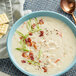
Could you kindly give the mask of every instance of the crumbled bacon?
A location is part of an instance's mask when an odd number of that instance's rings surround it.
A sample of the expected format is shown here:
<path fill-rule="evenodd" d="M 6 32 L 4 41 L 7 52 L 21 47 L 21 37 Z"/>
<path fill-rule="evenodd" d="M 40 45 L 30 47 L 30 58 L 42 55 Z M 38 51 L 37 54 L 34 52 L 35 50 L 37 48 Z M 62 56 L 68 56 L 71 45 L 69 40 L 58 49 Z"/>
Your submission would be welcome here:
<path fill-rule="evenodd" d="M 42 69 L 45 71 L 43 72 L 47 72 L 47 68 L 46 67 L 42 67 Z"/>
<path fill-rule="evenodd" d="M 28 38 L 28 42 L 31 42 L 31 38 Z"/>
<path fill-rule="evenodd" d="M 29 35 L 32 36 L 32 33 L 30 31 Z"/>
<path fill-rule="evenodd" d="M 27 42 L 28 47 L 29 46 L 32 46 L 32 42 Z"/>
<path fill-rule="evenodd" d="M 36 25 L 35 23 L 33 24 L 32 24 L 31 28 L 34 29 Z"/>
<path fill-rule="evenodd" d="M 48 56 L 45 57 L 48 58 Z"/>
<path fill-rule="evenodd" d="M 43 19 L 40 19 L 39 22 L 39 24 L 44 24 L 44 23 Z"/>
<path fill-rule="evenodd" d="M 22 55 L 23 57 L 27 57 L 26 52 L 23 52 Z"/>
<path fill-rule="evenodd" d="M 34 45 L 33 45 L 36 50 L 37 48 L 36 44 L 35 43 Z"/>
<path fill-rule="evenodd" d="M 26 61 L 25 60 L 21 60 L 22 63 L 26 63 Z"/>
<path fill-rule="evenodd" d="M 23 39 L 22 35 L 20 38 L 21 39 Z"/>
<path fill-rule="evenodd" d="M 58 59 L 54 62 L 56 63 L 60 61 L 60 59 Z"/>
<path fill-rule="evenodd" d="M 30 42 L 30 46 L 32 46 L 32 42 Z"/>
<path fill-rule="evenodd" d="M 25 43 L 29 46 L 32 46 L 32 43 L 31 38 L 27 38 L 29 39 L 25 39 Z"/>
<path fill-rule="evenodd" d="M 39 60 L 39 63 L 41 63 L 41 60 Z"/>
<path fill-rule="evenodd" d="M 34 57 L 32 52 L 29 52 L 29 55 L 30 59 L 34 61 Z"/>
<path fill-rule="evenodd" d="M 40 33 L 39 37 L 43 36 L 44 35 L 44 31 L 40 31 Z"/>
<path fill-rule="evenodd" d="M 32 41 L 33 46 L 36 50 L 37 48 L 36 42 Z"/>
<path fill-rule="evenodd" d="M 31 64 L 30 61 L 29 64 Z"/>

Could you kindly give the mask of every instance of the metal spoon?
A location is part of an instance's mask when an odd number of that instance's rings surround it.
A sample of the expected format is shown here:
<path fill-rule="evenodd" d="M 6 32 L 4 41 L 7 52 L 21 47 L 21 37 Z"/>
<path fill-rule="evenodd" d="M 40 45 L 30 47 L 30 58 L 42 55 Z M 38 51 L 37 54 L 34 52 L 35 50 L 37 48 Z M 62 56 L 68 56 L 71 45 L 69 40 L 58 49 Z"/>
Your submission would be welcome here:
<path fill-rule="evenodd" d="M 75 22 L 76 25 L 76 19 L 74 15 L 74 11 L 76 6 L 75 1 L 76 0 L 61 0 L 60 5 L 63 11 L 69 14 L 71 14 Z"/>

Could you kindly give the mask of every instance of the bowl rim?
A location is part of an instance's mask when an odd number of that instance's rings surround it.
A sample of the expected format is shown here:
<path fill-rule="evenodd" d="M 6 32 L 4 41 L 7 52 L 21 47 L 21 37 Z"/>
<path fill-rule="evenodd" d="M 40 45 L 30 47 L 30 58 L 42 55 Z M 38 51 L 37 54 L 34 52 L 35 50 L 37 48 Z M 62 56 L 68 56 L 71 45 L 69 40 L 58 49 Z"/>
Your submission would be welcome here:
<path fill-rule="evenodd" d="M 61 16 L 63 18 L 64 18 L 71 23 L 72 23 L 73 26 L 76 30 L 76 27 L 74 23 L 68 18 L 61 14 L 53 11 L 37 11 L 30 13 L 22 17 L 15 22 L 11 28 L 12 30 L 13 28 L 17 23 L 23 19 L 23 18 L 36 13 L 40 13 L 42 12 L 45 13 L 43 12 L 47 13 L 51 13 L 49 14 L 53 13 L 53 14 Z M 18 69 L 25 74 L 32 76 L 34 76 L 34 75 L 20 67 L 17 63 L 18 62 L 14 62 L 14 60 L 12 56 L 10 55 L 12 55 L 10 51 L 8 45 L 9 47 L 9 42 L 8 42 L 10 37 L 11 31 L 11 29 L 8 34 L 7 41 L 7 51 L 10 59 L 17 69 Z M 65 73 L 72 68 L 75 63 L 76 65 L 76 58 L 67 68 L 60 72 L 56 74 L 52 75 L 53 76 L 57 76 L 61 75 Z M 56 17 L 56 19 L 57 19 L 57 18 Z M 63 20 L 63 22 L 64 22 L 64 21 Z M 36 76 L 36 75 L 35 74 L 35 76 Z"/>

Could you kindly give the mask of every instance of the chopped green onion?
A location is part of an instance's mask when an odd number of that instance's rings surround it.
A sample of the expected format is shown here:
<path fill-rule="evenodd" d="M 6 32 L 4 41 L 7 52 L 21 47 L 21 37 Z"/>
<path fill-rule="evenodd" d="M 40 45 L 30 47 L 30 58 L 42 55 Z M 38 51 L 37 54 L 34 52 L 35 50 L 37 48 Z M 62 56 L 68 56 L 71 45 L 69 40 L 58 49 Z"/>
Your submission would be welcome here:
<path fill-rule="evenodd" d="M 21 50 L 26 51 L 31 51 L 29 50 L 24 48 Z"/>
<path fill-rule="evenodd" d="M 39 65 L 41 64 L 35 61 L 29 60 L 28 59 L 28 63 L 30 63 L 34 65 Z"/>
<path fill-rule="evenodd" d="M 39 60 L 41 56 L 41 49 L 39 52 Z"/>
<path fill-rule="evenodd" d="M 19 40 L 21 41 L 19 42 L 22 47 L 22 48 L 26 48 L 26 45 L 24 41 L 23 40 Z"/>
<path fill-rule="evenodd" d="M 29 35 L 29 33 L 25 35 L 25 37 L 26 39 Z"/>
<path fill-rule="evenodd" d="M 32 64 L 32 61 L 30 60 L 27 61 Z"/>
<path fill-rule="evenodd" d="M 20 32 L 17 30 L 16 29 L 16 33 L 21 36 L 24 37 L 24 35 Z"/>
<path fill-rule="evenodd" d="M 16 33 L 21 36 L 24 37 L 25 40 L 29 35 L 29 34 L 24 35 L 20 32 L 17 30 L 16 29 Z"/>
<path fill-rule="evenodd" d="M 35 18 L 35 22 L 37 26 L 38 30 L 39 28 L 39 26 L 37 18 Z"/>
<path fill-rule="evenodd" d="M 21 50 L 21 48 L 16 48 L 16 50 Z"/>
<path fill-rule="evenodd" d="M 29 51 L 28 49 L 22 48 L 16 48 L 16 50 L 18 50 Z"/>
<path fill-rule="evenodd" d="M 34 33 L 39 31 L 43 29 L 34 29 L 33 31 L 29 31 L 33 33 Z"/>
<path fill-rule="evenodd" d="M 28 22 L 28 25 L 31 26 L 31 18 Z"/>
<path fill-rule="evenodd" d="M 26 23 L 28 24 L 27 27 L 28 30 L 31 30 L 31 19 Z"/>
<path fill-rule="evenodd" d="M 22 45 L 23 43 L 23 41 L 21 39 L 19 43 Z"/>
<path fill-rule="evenodd" d="M 35 19 L 35 23 L 38 24 L 38 21 L 36 17 Z"/>

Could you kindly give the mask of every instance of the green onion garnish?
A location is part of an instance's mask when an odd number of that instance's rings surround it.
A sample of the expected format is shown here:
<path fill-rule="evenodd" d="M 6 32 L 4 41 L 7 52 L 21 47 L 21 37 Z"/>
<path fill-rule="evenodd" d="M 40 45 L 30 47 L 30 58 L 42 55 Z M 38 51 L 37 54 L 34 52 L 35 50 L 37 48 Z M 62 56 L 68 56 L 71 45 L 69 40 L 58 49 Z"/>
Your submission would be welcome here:
<path fill-rule="evenodd" d="M 24 48 L 21 50 L 26 51 L 31 51 L 29 50 Z"/>
<path fill-rule="evenodd" d="M 39 52 L 39 60 L 41 56 L 41 49 Z"/>
<path fill-rule="evenodd" d="M 28 23 L 27 28 L 29 30 L 31 30 L 31 20 L 32 19 L 28 20 L 27 25 Z"/>
<path fill-rule="evenodd" d="M 21 36 L 25 39 L 30 35 L 28 34 L 24 35 L 20 32 L 17 30 L 16 29 L 16 33 Z"/>
<path fill-rule="evenodd" d="M 16 50 L 21 50 L 21 48 L 16 48 Z"/>
<path fill-rule="evenodd" d="M 43 29 L 35 29 L 31 31 L 30 32 L 34 33 L 39 31 Z"/>
<path fill-rule="evenodd" d="M 30 51 L 28 49 L 22 48 L 17 48 L 15 49 L 20 51 L 21 50 L 26 51 Z"/>
<path fill-rule="evenodd" d="M 39 26 L 37 18 L 35 18 L 35 22 L 38 29 L 39 29 Z"/>
<path fill-rule="evenodd" d="M 28 63 L 30 63 L 34 65 L 39 65 L 41 64 L 35 61 L 29 60 L 28 59 Z"/>
<path fill-rule="evenodd" d="M 21 36 L 24 37 L 24 35 L 20 32 L 17 30 L 16 29 L 16 33 Z"/>

